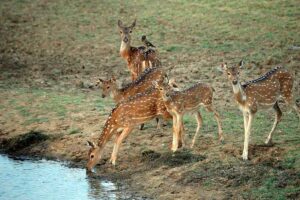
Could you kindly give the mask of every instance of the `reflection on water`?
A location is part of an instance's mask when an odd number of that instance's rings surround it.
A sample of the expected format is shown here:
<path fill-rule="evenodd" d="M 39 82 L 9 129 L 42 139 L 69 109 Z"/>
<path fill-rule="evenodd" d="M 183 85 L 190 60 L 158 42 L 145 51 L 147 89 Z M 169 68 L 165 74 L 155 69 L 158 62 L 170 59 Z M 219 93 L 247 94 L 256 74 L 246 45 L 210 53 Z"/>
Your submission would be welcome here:
<path fill-rule="evenodd" d="M 17 160 L 9 158 L 6 156 L 0 155 L 0 200 L 5 199 L 9 200 L 14 199 L 30 200 L 51 199 L 70 199 L 74 200 L 76 199 L 80 200 L 89 199 L 127 199 L 126 195 L 112 182 L 105 180 L 99 180 L 99 178 L 87 175 L 85 169 L 73 168 L 67 167 L 58 162 L 53 161 L 41 160 L 37 161 L 20 159 Z"/>

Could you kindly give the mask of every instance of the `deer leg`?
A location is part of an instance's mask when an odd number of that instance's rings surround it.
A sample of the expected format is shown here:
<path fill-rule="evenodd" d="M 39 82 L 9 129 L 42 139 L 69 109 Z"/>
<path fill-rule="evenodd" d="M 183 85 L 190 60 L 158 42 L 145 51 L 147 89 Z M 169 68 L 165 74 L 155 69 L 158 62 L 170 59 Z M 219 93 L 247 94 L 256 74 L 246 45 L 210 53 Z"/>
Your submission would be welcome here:
<path fill-rule="evenodd" d="M 124 129 L 121 131 L 116 133 L 114 141 L 113 151 L 112 154 L 113 155 L 116 150 L 117 144 L 116 146 L 117 142 L 117 141 L 120 136 L 124 130 Z M 112 161 L 112 155 L 111 157 L 109 162 L 111 163 Z"/>
<path fill-rule="evenodd" d="M 195 116 L 197 121 L 197 127 L 196 132 L 194 136 L 192 141 L 191 148 L 193 148 L 195 143 L 195 141 L 198 135 L 198 133 L 202 125 L 203 121 L 202 117 L 200 112 L 198 112 L 200 111 L 196 112 Z"/>
<path fill-rule="evenodd" d="M 247 112 L 243 112 L 244 126 L 244 131 L 246 131 L 248 124 L 248 116 Z"/>
<path fill-rule="evenodd" d="M 178 145 L 178 130 L 177 132 L 178 128 L 177 119 L 177 115 L 173 115 L 173 135 L 172 146 L 171 150 L 174 152 L 177 151 Z"/>
<path fill-rule="evenodd" d="M 224 138 L 222 128 L 222 124 L 221 122 L 219 113 L 211 106 L 213 105 L 211 105 L 207 107 L 207 109 L 209 112 L 213 112 L 215 120 L 216 120 L 218 125 L 218 129 L 219 141 L 223 143 L 224 142 Z"/>
<path fill-rule="evenodd" d="M 136 77 L 134 73 L 131 73 L 131 79 L 133 82 L 136 78 Z"/>
<path fill-rule="evenodd" d="M 299 107 L 295 104 L 294 103 L 293 107 L 297 114 L 298 118 L 298 129 L 300 129 L 300 107 Z"/>
<path fill-rule="evenodd" d="M 282 115 L 282 113 L 278 104 L 278 102 L 276 102 L 273 107 L 274 111 L 275 109 L 276 114 L 274 123 L 272 128 L 265 142 L 265 144 L 270 145 L 272 144 L 272 135 L 281 119 Z"/>
<path fill-rule="evenodd" d="M 111 161 L 112 165 L 114 165 L 115 167 L 117 156 L 118 151 L 122 142 L 129 134 L 132 130 L 134 128 L 130 127 L 126 127 L 121 134 L 116 137 L 114 146 L 110 161 Z"/>
<path fill-rule="evenodd" d="M 143 130 L 144 126 L 144 122 L 143 124 L 141 124 L 139 129 L 142 130 Z"/>
<path fill-rule="evenodd" d="M 249 118 L 246 129 L 245 130 L 244 146 L 242 158 L 244 159 L 242 160 L 247 160 L 248 158 L 248 149 L 251 130 L 250 131 L 252 123 L 252 121 L 254 116 L 255 115 L 250 112 L 249 114 Z"/>
<path fill-rule="evenodd" d="M 178 135 L 180 140 L 178 142 L 178 148 L 184 147 L 185 143 L 184 141 L 185 141 L 184 125 L 183 124 L 183 115 L 179 115 L 179 118 L 178 118 L 180 127 L 178 131 Z"/>
<path fill-rule="evenodd" d="M 155 128 L 160 129 L 161 129 L 161 122 L 159 121 L 162 121 L 158 118 L 156 118 L 157 127 Z"/>

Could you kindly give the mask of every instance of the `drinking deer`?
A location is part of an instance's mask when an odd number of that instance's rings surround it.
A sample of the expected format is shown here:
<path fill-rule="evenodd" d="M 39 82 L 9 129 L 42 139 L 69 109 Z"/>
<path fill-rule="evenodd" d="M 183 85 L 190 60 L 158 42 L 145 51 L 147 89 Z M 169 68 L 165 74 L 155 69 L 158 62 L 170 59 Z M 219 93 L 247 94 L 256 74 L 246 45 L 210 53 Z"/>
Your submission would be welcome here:
<path fill-rule="evenodd" d="M 183 136 L 184 138 L 183 121 L 183 115 L 189 112 L 194 113 L 197 121 L 197 128 L 191 145 L 192 149 L 200 129 L 202 125 L 202 117 L 199 110 L 200 106 L 204 106 L 208 112 L 213 112 L 218 125 L 219 141 L 223 142 L 224 140 L 221 122 L 220 117 L 217 111 L 213 107 L 212 102 L 213 104 L 213 88 L 207 84 L 203 83 L 198 83 L 187 89 L 180 91 L 172 91 L 167 88 L 163 85 L 156 82 L 154 82 L 155 87 L 159 90 L 163 101 L 169 113 L 172 115 L 173 119 L 177 123 L 173 123 L 175 134 L 174 132 L 175 137 L 181 137 L 181 140 L 184 141 Z"/>
<path fill-rule="evenodd" d="M 111 137 L 115 134 L 116 136 L 114 143 L 114 146 L 110 161 L 114 165 L 116 164 L 117 154 L 119 149 L 122 142 L 131 132 L 135 126 L 146 122 L 156 117 L 161 116 L 166 119 L 171 119 L 172 117 L 168 112 L 160 96 L 159 91 L 154 88 L 150 88 L 149 90 L 144 93 L 135 95 L 127 100 L 120 102 L 111 112 L 104 126 L 102 133 L 99 138 L 97 144 L 91 143 L 93 142 L 88 142 L 91 147 L 88 154 L 89 158 L 87 165 L 87 170 L 91 171 L 92 168 L 100 161 L 103 150 L 106 144 Z M 175 141 L 175 138 L 173 137 L 172 147 L 180 145 L 180 141 Z M 118 129 L 124 130 L 120 133 L 118 133 Z"/>
<path fill-rule="evenodd" d="M 293 107 L 297 112 L 300 121 L 300 114 L 295 104 L 294 103 L 292 91 L 293 87 L 293 77 L 287 70 L 282 67 L 276 67 L 257 79 L 249 81 L 244 84 L 241 84 L 239 78 L 240 74 L 240 70 L 243 66 L 243 60 L 239 64 L 232 67 L 228 67 L 226 63 L 221 65 L 222 69 L 227 75 L 228 80 L 231 82 L 234 94 L 234 98 L 243 114 L 244 120 L 244 147 L 242 156 L 243 160 L 248 160 L 248 148 L 251 130 L 252 121 L 256 113 L 259 109 L 268 108 L 273 108 L 276 114 L 275 117 L 275 121 L 270 132 L 269 133 L 265 143 L 269 145 L 272 143 L 272 135 L 281 119 L 282 113 L 278 103 L 281 96 L 285 102 L 289 105 L 293 105 Z"/>
<path fill-rule="evenodd" d="M 120 53 L 121 57 L 127 61 L 127 65 L 130 72 L 131 72 L 131 76 L 132 80 L 135 80 L 146 68 L 160 65 L 160 62 L 158 58 L 157 51 L 156 51 L 152 49 L 146 50 L 146 47 L 142 46 L 138 47 L 135 47 L 131 46 L 131 34 L 136 24 L 136 20 L 135 19 L 131 26 L 124 26 L 121 20 L 118 20 L 118 25 L 121 37 L 121 42 Z"/>

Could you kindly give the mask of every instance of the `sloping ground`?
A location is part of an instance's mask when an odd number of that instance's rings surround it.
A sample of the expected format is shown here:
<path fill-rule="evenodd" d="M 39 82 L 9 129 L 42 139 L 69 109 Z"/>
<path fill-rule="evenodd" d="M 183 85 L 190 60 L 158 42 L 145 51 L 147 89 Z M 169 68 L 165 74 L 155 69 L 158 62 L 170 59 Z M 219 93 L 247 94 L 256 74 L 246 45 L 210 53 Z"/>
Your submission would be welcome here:
<path fill-rule="evenodd" d="M 246 68 L 242 75 L 242 81 L 254 78 L 277 65 L 283 65 L 295 75 L 295 95 L 299 98 L 300 25 L 298 9 L 300 5 L 300 1 L 218 1 L 184 2 L 176 1 L 150 2 L 134 1 L 102 1 L 97 4 L 92 1 L 35 1 L 12 1 L 1 1 L 0 34 L 0 131 L 1 149 L 9 152 L 57 159 L 72 160 L 76 165 L 85 166 L 87 150 L 86 140 L 96 140 L 113 105 L 111 99 L 102 99 L 98 90 L 91 87 L 98 77 L 109 77 L 114 73 L 120 82 L 129 81 L 130 77 L 125 63 L 118 54 L 120 42 L 116 23 L 119 18 L 126 24 L 137 18 L 137 26 L 133 33 L 133 45 L 140 45 L 140 35 L 145 34 L 158 47 L 163 66 L 166 70 L 176 65 L 169 75 L 175 78 L 181 87 L 186 87 L 199 80 L 205 82 L 211 83 L 215 90 L 215 104 L 223 120 L 226 144 L 222 145 L 218 143 L 216 138 L 217 126 L 211 115 L 203 111 L 204 123 L 199 140 L 193 150 L 187 148 L 174 155 L 170 154 L 171 130 L 170 124 L 161 130 L 156 130 L 154 122 L 149 122 L 144 131 L 135 130 L 124 143 L 120 151 L 118 165 L 115 169 L 107 163 L 112 147 L 110 143 L 106 149 L 104 158 L 97 170 L 101 176 L 113 177 L 119 180 L 127 180 L 137 191 L 155 199 L 270 199 L 299 198 L 300 160 L 300 139 L 296 115 L 285 111 L 283 119 L 274 135 L 275 146 L 269 147 L 261 146 L 272 124 L 273 115 L 272 111 L 260 112 L 254 122 L 250 150 L 250 162 L 240 161 L 243 137 L 243 124 L 241 114 L 232 100 L 232 89 L 218 67 L 224 61 L 235 63 L 242 59 L 246 61 Z M 193 117 L 185 117 L 188 145 L 195 130 L 195 123 Z"/>

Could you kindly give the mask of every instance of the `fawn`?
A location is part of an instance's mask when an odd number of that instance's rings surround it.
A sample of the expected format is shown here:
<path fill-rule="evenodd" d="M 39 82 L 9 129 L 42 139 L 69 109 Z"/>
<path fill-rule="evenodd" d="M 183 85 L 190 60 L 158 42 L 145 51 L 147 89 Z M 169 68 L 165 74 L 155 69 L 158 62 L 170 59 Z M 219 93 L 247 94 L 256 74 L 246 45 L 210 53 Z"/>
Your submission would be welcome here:
<path fill-rule="evenodd" d="M 282 67 L 276 67 L 257 79 L 249 81 L 244 84 L 241 84 L 239 78 L 240 70 L 243 66 L 243 60 L 239 64 L 232 67 L 228 67 L 226 63 L 221 65 L 222 69 L 227 75 L 228 80 L 231 82 L 234 94 L 234 98 L 243 114 L 244 120 L 244 147 L 242 156 L 243 160 L 248 160 L 248 148 L 251 130 L 251 125 L 254 117 L 256 113 L 259 109 L 268 108 L 273 108 L 276 114 L 275 117 L 275 121 L 271 130 L 265 142 L 269 146 L 272 142 L 272 135 L 281 119 L 282 113 L 278 103 L 281 96 L 285 102 L 289 105 L 293 105 L 293 107 L 296 111 L 300 121 L 300 114 L 297 107 L 294 103 L 292 91 L 293 87 L 293 77 L 287 70 Z"/>
<path fill-rule="evenodd" d="M 172 117 L 168 112 L 160 96 L 159 91 L 154 88 L 150 88 L 149 90 L 143 93 L 135 95 L 127 100 L 120 102 L 111 112 L 104 126 L 102 133 L 99 138 L 97 144 L 91 143 L 93 142 L 88 142 L 91 147 L 88 154 L 89 158 L 87 165 L 87 170 L 91 171 L 94 166 L 100 161 L 103 150 L 106 144 L 111 137 L 115 134 L 116 136 L 114 143 L 114 146 L 110 161 L 114 165 L 116 164 L 117 154 L 119 149 L 122 142 L 131 132 L 135 126 L 146 122 L 159 116 L 161 116 L 166 119 L 171 119 Z M 178 146 L 179 141 L 175 141 L 174 136 L 172 144 Z M 118 129 L 122 129 L 121 133 L 118 132 Z"/>
<path fill-rule="evenodd" d="M 128 27 L 124 26 L 121 20 L 118 20 L 118 25 L 121 37 L 121 41 L 120 52 L 121 57 L 127 61 L 127 65 L 130 72 L 131 72 L 131 76 L 132 80 L 135 80 L 145 69 L 149 67 L 160 66 L 160 62 L 158 58 L 157 51 L 153 49 L 152 48 L 148 49 L 144 46 L 136 47 L 131 46 L 131 34 L 136 24 L 136 20 L 129 26 Z"/>
<path fill-rule="evenodd" d="M 213 107 L 212 102 L 213 104 L 213 88 L 207 84 L 203 83 L 198 83 L 187 89 L 180 91 L 172 91 L 168 89 L 165 85 L 160 84 L 156 82 L 152 82 L 155 86 L 160 92 L 163 101 L 168 111 L 173 117 L 173 123 L 175 134 L 174 132 L 175 137 L 181 137 L 181 140 L 184 141 L 183 119 L 183 115 L 189 112 L 194 113 L 197 121 L 197 128 L 191 146 L 193 148 L 196 139 L 199 131 L 202 125 L 202 117 L 199 110 L 200 106 L 204 106 L 208 112 L 213 112 L 218 125 L 219 141 L 223 142 L 224 140 L 221 122 L 220 117 L 217 111 Z M 178 150 L 176 148 L 171 150 L 175 151 Z"/>

